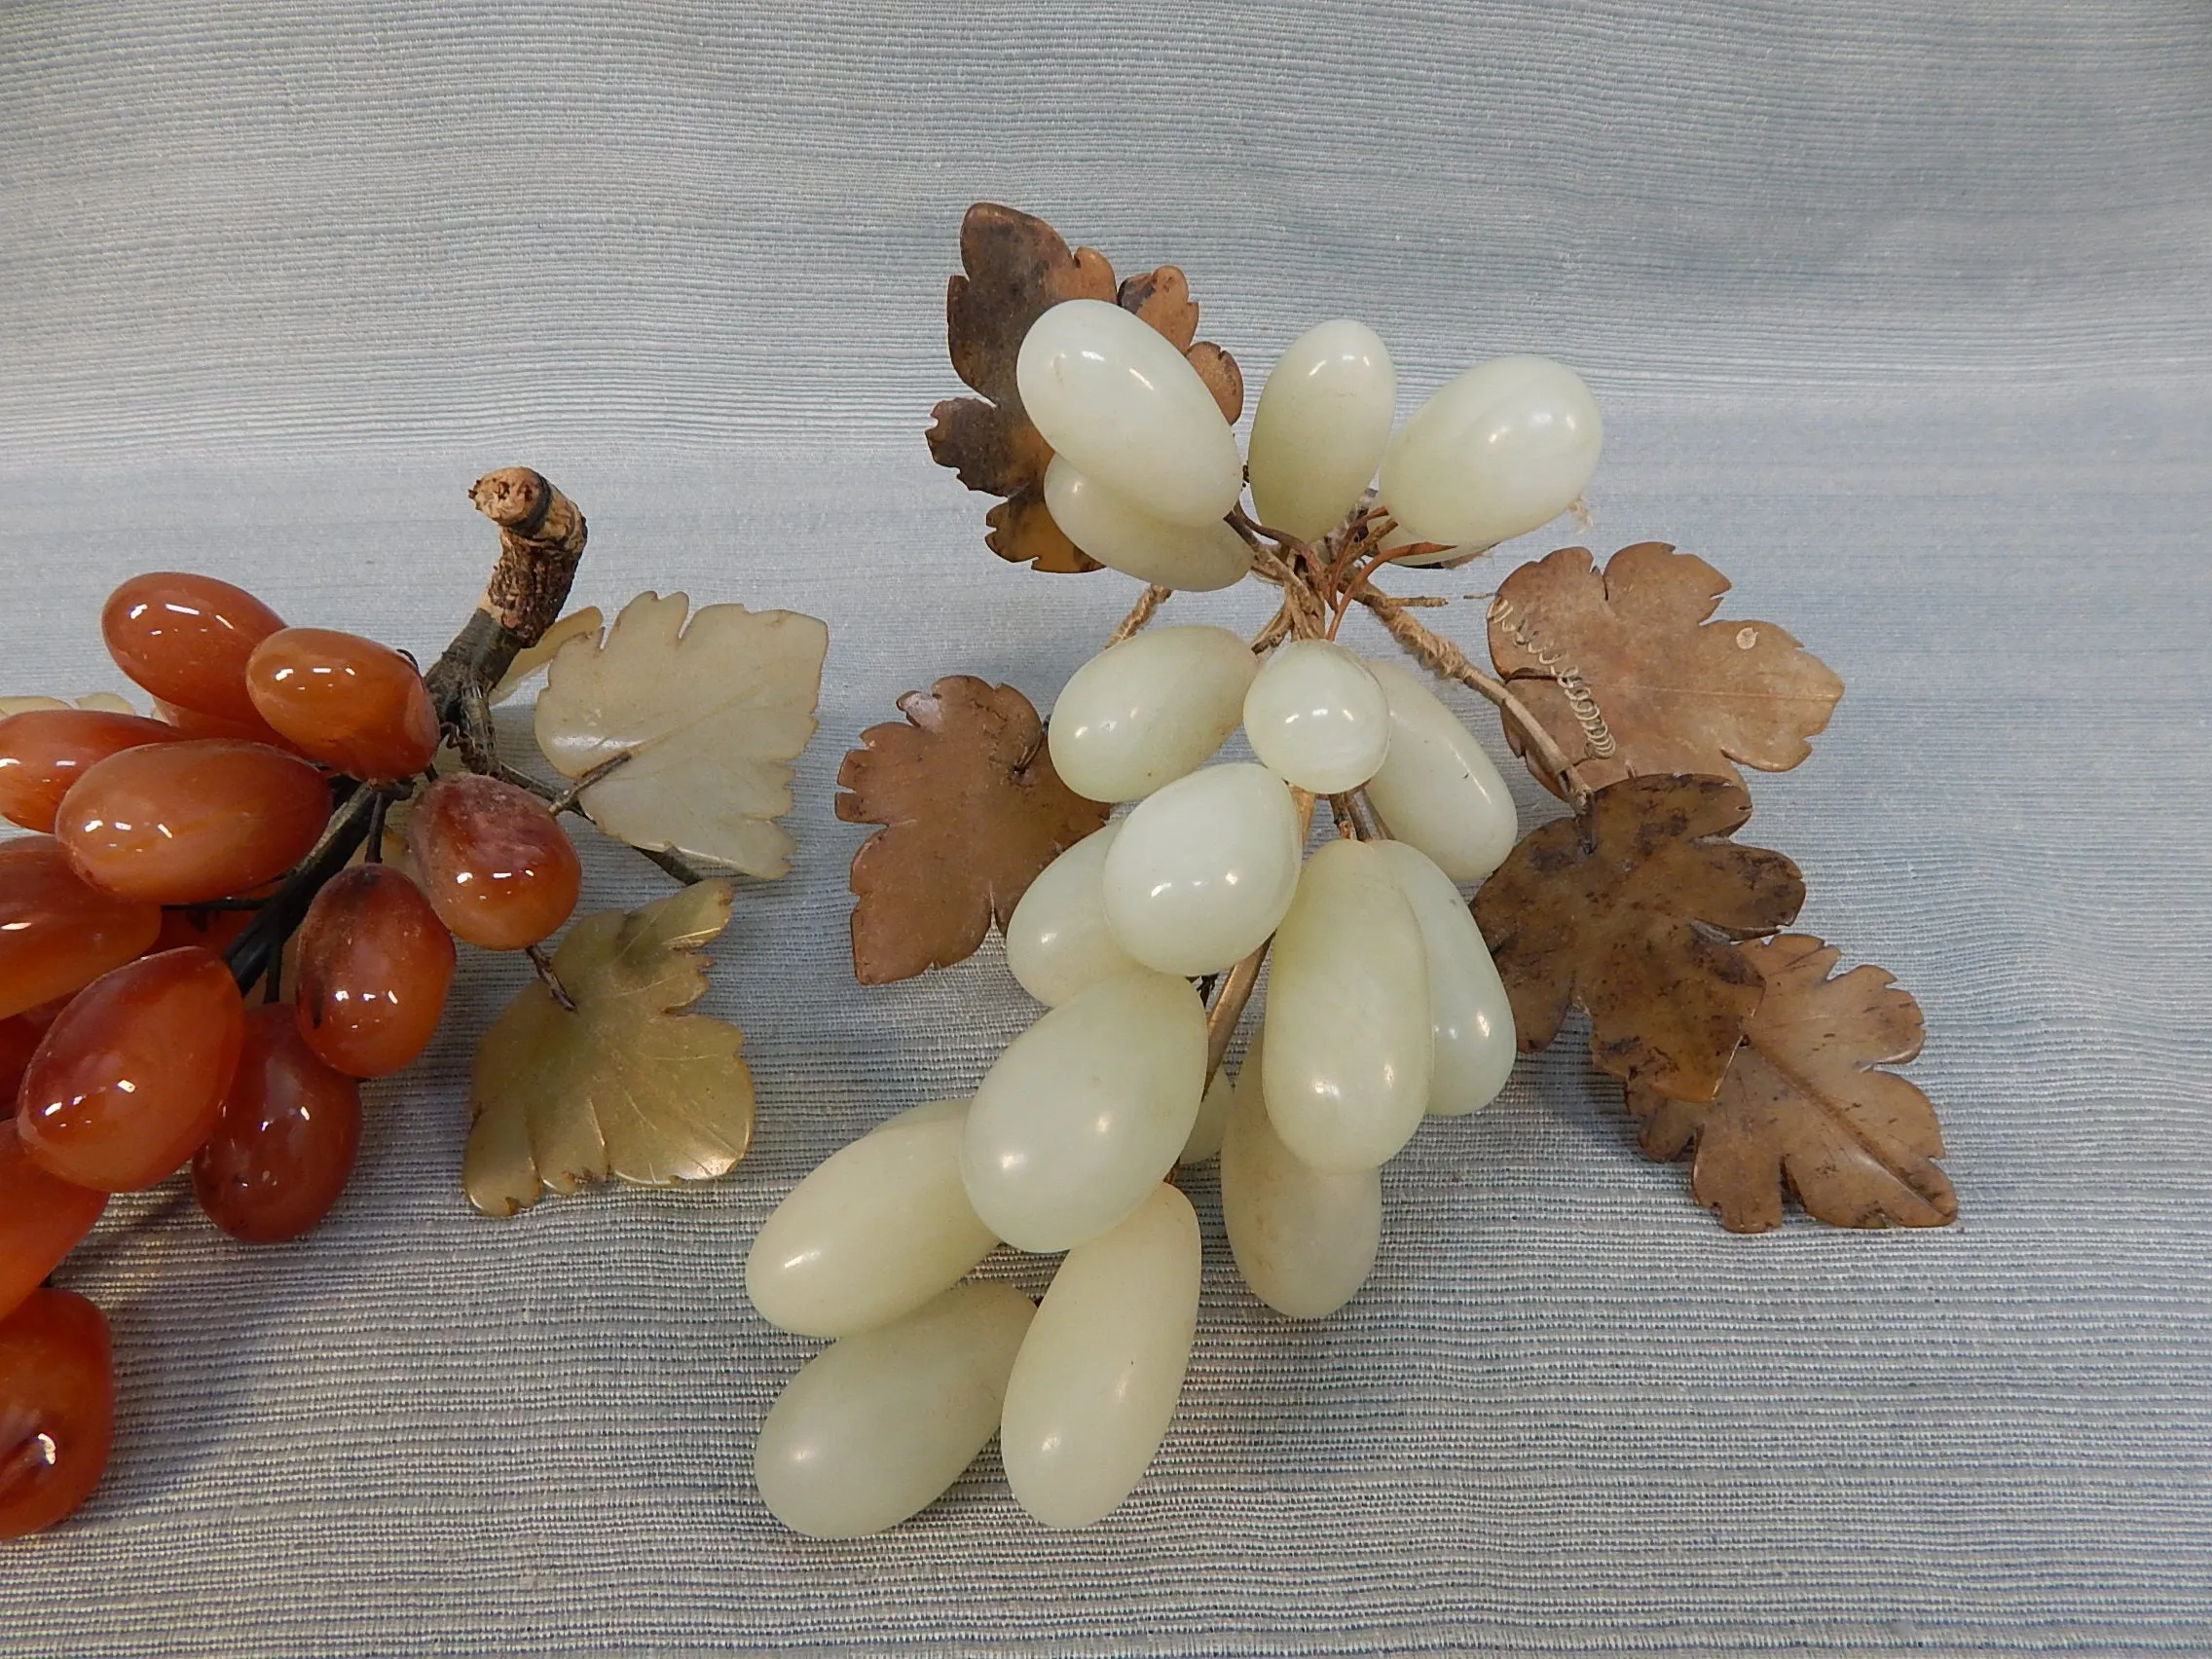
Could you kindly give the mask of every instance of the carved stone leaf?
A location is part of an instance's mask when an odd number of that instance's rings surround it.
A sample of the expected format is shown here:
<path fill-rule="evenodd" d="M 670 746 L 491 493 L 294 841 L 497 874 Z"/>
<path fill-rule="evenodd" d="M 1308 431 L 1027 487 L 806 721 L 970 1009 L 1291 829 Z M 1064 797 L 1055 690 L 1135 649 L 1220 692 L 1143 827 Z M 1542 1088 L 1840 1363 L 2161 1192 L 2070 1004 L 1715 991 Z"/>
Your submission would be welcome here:
<path fill-rule="evenodd" d="M 849 883 L 858 900 L 851 922 L 855 976 L 863 983 L 886 983 L 962 960 L 977 949 L 995 921 L 1002 928 L 1030 882 L 1058 853 L 1102 826 L 1111 808 L 1077 795 L 1057 779 L 1035 709 L 1017 689 L 957 675 L 899 700 L 906 720 L 870 726 L 839 769 L 838 818 L 886 826 L 859 848 Z"/>
<path fill-rule="evenodd" d="M 563 615 L 536 641 L 517 653 L 487 698 L 494 705 L 510 700 L 534 675 L 548 668 L 553 659 L 571 640 L 589 635 L 596 642 L 603 633 L 606 618 L 596 605 Z"/>
<path fill-rule="evenodd" d="M 604 831 L 637 847 L 682 852 L 769 879 L 785 874 L 794 842 L 773 820 L 792 810 L 792 763 L 810 739 L 829 630 L 818 619 L 785 610 L 754 611 L 735 604 L 706 606 L 689 615 L 686 596 L 645 593 L 627 604 L 602 641 L 595 635 L 572 639 L 556 655 L 535 706 L 535 730 L 541 752 L 562 774 L 576 779 L 622 755 L 630 758 L 584 791 L 579 802 Z"/>
<path fill-rule="evenodd" d="M 1052 453 L 1021 409 L 1014 372 L 1019 347 L 1030 326 L 1051 306 L 1079 297 L 1122 304 L 1183 350 L 1232 423 L 1240 414 L 1243 391 L 1240 370 L 1217 345 L 1193 341 L 1198 314 L 1182 271 L 1169 265 L 1116 285 L 1111 266 L 1094 248 L 1073 248 L 1043 220 L 995 203 L 976 203 L 964 217 L 961 238 L 963 272 L 950 277 L 947 294 L 947 349 L 956 374 L 982 397 L 946 399 L 936 405 L 927 437 L 933 457 L 972 490 L 1006 498 L 986 514 L 986 543 L 1002 558 L 1046 571 L 1073 574 L 1102 568 L 1068 541 L 1044 505 L 1043 478 Z"/>
<path fill-rule="evenodd" d="M 1730 583 L 1703 560 L 1652 541 L 1621 549 L 1600 573 L 1587 548 L 1564 548 L 1516 571 L 1501 586 L 1492 607 L 1488 640 L 1496 668 L 1571 757 L 1579 780 L 1593 790 L 1636 774 L 1727 774 L 1731 761 L 1768 771 L 1793 768 L 1810 755 L 1809 738 L 1824 729 L 1843 689 L 1842 681 L 1786 631 L 1767 622 L 1708 621 Z M 1547 769 L 1531 759 L 1531 773 L 1557 793 Z M 1518 731 L 1506 721 L 1508 741 L 1522 753 Z"/>
<path fill-rule="evenodd" d="M 1866 965 L 1830 978 L 1839 952 L 1817 938 L 1792 934 L 1738 948 L 1764 982 L 1764 993 L 1716 1098 L 1704 1103 L 1679 1102 L 1638 1088 L 1628 1090 L 1627 1106 L 1642 1123 L 1641 1149 L 1655 1161 L 1675 1160 L 1695 1145 L 1692 1193 L 1733 1232 L 1762 1232 L 1780 1226 L 1785 1183 L 1815 1219 L 1844 1227 L 1940 1226 L 1957 1219 L 1957 1199 L 1948 1178 L 1932 1161 L 1944 1155 L 1935 1108 L 1918 1087 L 1880 1066 L 1914 1059 L 1923 1045 L 1923 1018 L 1915 1002 L 1884 970 Z"/>
<path fill-rule="evenodd" d="M 471 1083 L 472 1124 L 463 1160 L 463 1183 L 472 1204 L 489 1215 L 510 1215 L 535 1203 L 544 1188 L 569 1195 L 586 1181 L 613 1176 L 638 1185 L 663 1185 L 719 1177 L 744 1156 L 753 1126 L 755 1096 L 738 1028 L 719 1019 L 682 1013 L 706 990 L 708 959 L 700 948 L 722 930 L 731 912 L 727 881 L 701 882 L 632 912 L 602 912 L 575 924 L 555 953 L 551 966 L 576 1009 L 565 1011 L 540 982 L 525 987 L 479 1042 Z"/>
<path fill-rule="evenodd" d="M 1787 856 L 1726 840 L 1751 815 L 1750 795 L 1734 777 L 1669 776 L 1630 779 L 1595 793 L 1584 819 L 1556 819 L 1525 836 L 1474 899 L 1474 912 L 1507 989 L 1524 1052 L 1552 1043 L 1570 1005 L 1580 1004 L 1592 1016 L 1592 1057 L 1601 1070 L 1657 1093 L 1683 1099 L 1712 1099 L 1764 987 L 1758 972 L 1730 941 L 1775 932 L 1794 919 L 1805 896 L 1801 873 Z"/>

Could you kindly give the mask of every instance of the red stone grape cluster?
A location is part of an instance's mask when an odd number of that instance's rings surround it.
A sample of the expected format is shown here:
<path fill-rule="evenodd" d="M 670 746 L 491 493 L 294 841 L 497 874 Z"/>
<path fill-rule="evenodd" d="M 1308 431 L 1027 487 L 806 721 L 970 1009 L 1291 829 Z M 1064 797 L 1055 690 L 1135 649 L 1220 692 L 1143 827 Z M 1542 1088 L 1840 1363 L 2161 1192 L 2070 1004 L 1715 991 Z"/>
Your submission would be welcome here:
<path fill-rule="evenodd" d="M 514 784 L 463 771 L 432 779 L 442 720 L 416 664 L 396 650 L 350 634 L 291 626 L 249 593 L 207 576 L 154 572 L 129 579 L 105 604 L 101 630 L 114 660 L 154 698 L 160 719 L 79 709 L 23 712 L 0 721 L 0 816 L 33 833 L 0 841 L 0 1080 L 16 1106 L 0 1123 L 0 1538 L 38 1530 L 68 1513 L 93 1489 L 107 1457 L 114 1404 L 108 1325 L 93 1304 L 43 1281 L 97 1221 L 111 1194 L 156 1186 L 189 1163 L 199 1204 L 214 1225 L 246 1243 L 291 1238 L 321 1220 L 346 1183 L 360 1136 L 359 1081 L 405 1067 L 433 1036 L 456 964 L 454 938 L 495 950 L 533 947 L 568 919 L 579 893 L 577 858 L 546 805 Z M 379 861 L 382 837 L 357 811 L 363 792 L 414 798 L 405 830 L 411 874 Z M 337 839 L 342 817 L 369 862 L 348 864 Z M 268 999 L 248 1008 L 243 994 L 260 983 Z"/>

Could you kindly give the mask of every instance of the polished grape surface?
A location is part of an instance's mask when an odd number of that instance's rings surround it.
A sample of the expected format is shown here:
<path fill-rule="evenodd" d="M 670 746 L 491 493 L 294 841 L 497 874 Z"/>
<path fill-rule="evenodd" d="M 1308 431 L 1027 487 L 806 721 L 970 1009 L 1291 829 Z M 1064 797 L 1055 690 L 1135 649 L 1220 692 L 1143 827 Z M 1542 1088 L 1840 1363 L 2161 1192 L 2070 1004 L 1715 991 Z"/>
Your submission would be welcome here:
<path fill-rule="evenodd" d="M 162 925 L 162 911 L 153 903 L 118 898 L 88 885 L 71 866 L 61 847 L 53 838 L 25 836 L 0 843 L 0 1017 L 12 1016 L 81 989 L 102 974 L 135 958 L 155 943 Z"/>
<path fill-rule="evenodd" d="M 295 979 L 298 1027 L 305 1042 L 326 1064 L 354 1077 L 379 1077 L 408 1065 L 430 1041 L 441 1017 L 456 960 L 452 937 L 417 885 L 400 871 L 384 865 L 365 865 L 342 871 L 319 891 L 299 931 Z"/>
<path fill-rule="evenodd" d="M 111 656 L 132 681 L 166 703 L 237 721 L 261 723 L 245 685 L 246 662 L 260 642 L 285 626 L 280 616 L 245 590 L 208 576 L 175 572 L 150 572 L 131 577 L 113 592 L 103 609 L 100 628 Z"/>
<path fill-rule="evenodd" d="M 187 947 L 144 957 L 103 976 L 74 999 L 54 1022 L 33 1056 L 21 1086 L 16 1120 L 26 1150 L 49 1172 L 77 1185 L 112 1192 L 149 1187 L 181 1167 L 212 1130 L 238 1059 L 244 1014 L 237 985 L 218 956 Z"/>
<path fill-rule="evenodd" d="M 0 719 L 0 817 L 41 833 L 52 831 L 57 807 L 70 787 L 94 763 L 126 749 L 176 740 L 181 733 L 164 722 L 100 710 L 34 710 Z"/>
<path fill-rule="evenodd" d="M 313 847 L 330 815 L 330 788 L 309 762 L 267 746 L 220 740 L 191 740 L 127 751 L 92 766 L 64 798 L 56 822 L 56 835 L 80 876 L 107 892 L 163 904 L 186 905 L 239 894 L 282 874 Z"/>
<path fill-rule="evenodd" d="M 88 1300 L 63 1290 L 38 1289 L 0 1323 L 0 1538 L 18 1537 L 43 1530 L 76 1509 L 93 1490 L 107 1462 L 112 1435 L 114 1403 L 109 1331 L 103 1314 Z"/>
<path fill-rule="evenodd" d="M 0 1319 L 18 1307 L 92 1227 L 106 1206 L 107 1194 L 62 1182 L 32 1161 L 23 1148 L 13 1117 L 0 1120 Z"/>
<path fill-rule="evenodd" d="M 271 1242 L 299 1235 L 321 1220 L 341 1194 L 355 1159 L 360 1131 L 358 1083 L 324 1064 L 303 1042 L 289 1005 L 259 1005 L 245 1014 L 243 1039 L 233 1080 L 214 1129 L 193 1159 L 193 1184 L 202 1209 L 218 1228 L 247 1243 Z"/>
<path fill-rule="evenodd" d="M 248 692 L 261 716 L 304 754 L 350 776 L 373 782 L 390 782 L 424 771 L 435 755 L 439 734 L 438 719 L 419 672 L 400 652 L 357 636 L 324 629 L 287 628 L 270 636 L 256 647 L 246 668 Z"/>
<path fill-rule="evenodd" d="M 530 793 L 514 786 L 469 773 L 442 777 L 422 793 L 408 817 L 407 846 L 428 901 L 448 929 L 458 938 L 486 948 L 516 949 L 537 942 L 559 928 L 574 908 L 581 884 L 577 856 L 550 811 Z"/>

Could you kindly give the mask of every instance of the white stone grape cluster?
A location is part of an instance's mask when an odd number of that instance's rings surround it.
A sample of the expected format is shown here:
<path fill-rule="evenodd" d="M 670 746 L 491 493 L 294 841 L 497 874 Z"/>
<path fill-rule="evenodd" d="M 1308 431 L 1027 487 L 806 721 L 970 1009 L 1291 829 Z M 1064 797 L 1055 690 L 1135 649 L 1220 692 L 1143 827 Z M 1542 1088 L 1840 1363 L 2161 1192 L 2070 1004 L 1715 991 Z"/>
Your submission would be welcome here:
<path fill-rule="evenodd" d="M 1164 627 L 1112 645 L 1077 671 L 1052 709 L 1052 764 L 1073 791 L 1131 809 L 1061 855 L 1032 883 L 1006 929 L 1008 966 L 1047 1012 L 1006 1049 L 972 1097 L 905 1111 L 833 1156 L 797 1186 L 762 1227 L 746 1268 L 754 1307 L 779 1327 L 834 1342 L 794 1377 L 767 1417 L 755 1456 L 761 1496 L 784 1523 L 813 1536 L 859 1536 L 906 1519 L 946 1489 L 996 1431 L 1014 1496 L 1048 1527 L 1098 1521 L 1129 1494 L 1165 1436 L 1189 1360 L 1202 1270 L 1197 1216 L 1167 1174 L 1219 1153 L 1223 1216 L 1238 1271 L 1262 1301 L 1295 1318 L 1333 1312 L 1365 1282 L 1381 1239 L 1380 1169 L 1428 1116 L 1472 1113 L 1497 1094 L 1516 1052 L 1507 996 L 1458 888 L 1493 870 L 1517 838 L 1511 795 L 1481 745 L 1414 674 L 1317 638 L 1292 639 L 1259 663 L 1243 640 L 1218 627 Z M 1376 475 L 1401 545 L 1487 546 L 1549 521 L 1578 497 L 1595 467 L 1601 427 L 1587 388 L 1560 364 L 1518 356 L 1479 365 L 1439 390 L 1391 435 L 1395 375 L 1382 342 L 1361 324 L 1337 320 L 1301 337 L 1269 379 L 1255 415 L 1248 465 L 1258 520 L 1301 538 L 1318 538 L 1360 503 Z M 1022 344 L 1016 373 L 1025 410 L 1055 453 L 1045 487 L 1052 518 L 1093 559 L 1162 587 L 1220 588 L 1248 572 L 1251 550 L 1225 520 L 1245 481 L 1234 435 L 1197 373 L 1163 338 L 1120 307 L 1078 299 L 1046 311 Z M 1208 1077 L 1208 1016 L 1194 979 L 1227 972 L 1272 948 L 1263 1028 L 1239 1078 Z M 1363 790 L 1389 838 L 1332 840 L 1304 857 L 1312 797 Z M 1007 1284 L 960 1282 L 999 1243 L 1064 1258 L 1040 1308 Z M 1240 724 L 1258 762 L 1208 763 Z"/>

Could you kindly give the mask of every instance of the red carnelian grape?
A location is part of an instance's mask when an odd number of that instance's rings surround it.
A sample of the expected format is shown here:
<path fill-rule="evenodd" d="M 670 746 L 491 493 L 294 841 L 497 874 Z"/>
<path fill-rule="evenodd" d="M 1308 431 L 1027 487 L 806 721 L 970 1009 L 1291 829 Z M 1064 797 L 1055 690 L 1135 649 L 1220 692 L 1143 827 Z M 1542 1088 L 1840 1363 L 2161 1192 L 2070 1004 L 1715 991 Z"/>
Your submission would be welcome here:
<path fill-rule="evenodd" d="M 93 1490 L 106 1464 L 112 1436 L 113 1397 L 110 1340 L 106 1319 L 90 1301 L 66 1291 L 39 1288 L 0 1323 L 0 1538 L 22 1536 L 47 1528 L 73 1511 Z"/>
<path fill-rule="evenodd" d="M 246 1014 L 243 1041 L 234 1078 L 214 1130 L 193 1159 L 193 1182 L 201 1206 L 217 1227 L 247 1243 L 271 1242 L 303 1234 L 325 1215 L 344 1188 L 357 1150 L 360 1125 L 357 1083 L 321 1062 L 301 1039 L 291 1007 L 279 1004 L 259 1006 Z"/>
<path fill-rule="evenodd" d="M 521 788 L 471 773 L 438 778 L 418 799 L 407 819 L 407 846 L 425 894 L 441 921 L 456 937 L 489 949 L 515 949 L 538 942 L 560 927 L 573 909 L 580 889 L 580 867 L 574 851 L 548 808 Z"/>
<path fill-rule="evenodd" d="M 284 626 L 283 620 L 252 595 L 215 578 L 187 573 L 154 572 L 131 577 L 113 592 L 103 609 L 100 627 L 111 656 L 130 679 L 164 702 L 226 719 L 260 723 L 245 685 L 245 666 L 256 645 Z"/>
<path fill-rule="evenodd" d="M 109 756 L 133 747 L 177 740 L 180 734 L 173 726 L 137 717 L 92 710 L 38 710 L 0 719 L 0 816 L 38 832 L 51 832 L 60 799 L 87 768 Z"/>
<path fill-rule="evenodd" d="M 212 1129 L 231 1081 L 241 1039 L 243 1011 L 237 985 L 219 958 L 203 949 L 183 948 L 141 958 L 102 977 L 78 995 L 53 1023 L 32 1058 L 21 1085 L 17 1120 L 25 1149 L 46 1170 L 73 1184 L 112 1192 L 149 1187 L 182 1166 Z"/>
<path fill-rule="evenodd" d="M 206 714 L 155 699 L 156 716 L 181 735 L 190 738 L 256 742 L 292 752 L 292 745 L 256 714 L 249 719 L 234 719 Z"/>
<path fill-rule="evenodd" d="M 0 1318 L 20 1305 L 91 1229 L 105 1207 L 108 1195 L 60 1181 L 30 1160 L 21 1145 L 13 1117 L 0 1120 Z"/>
<path fill-rule="evenodd" d="M 161 927 L 161 910 L 151 903 L 122 899 L 89 886 L 74 872 L 56 840 L 42 835 L 0 842 L 0 1017 L 12 1016 L 81 989 L 102 974 L 136 957 L 155 942 Z"/>
<path fill-rule="evenodd" d="M 297 933 L 296 989 L 298 1028 L 307 1044 L 326 1064 L 354 1077 L 379 1077 L 407 1065 L 424 1049 L 437 1028 L 455 966 L 453 940 L 414 881 L 387 865 L 366 865 L 343 870 L 318 892 Z"/>
<path fill-rule="evenodd" d="M 255 649 L 247 666 L 247 687 L 257 710 L 269 723 L 307 756 L 350 776 L 370 782 L 390 782 L 423 772 L 436 754 L 439 723 L 419 672 L 402 654 L 374 642 L 345 633 L 312 628 L 287 628 L 268 637 Z"/>
<path fill-rule="evenodd" d="M 64 798 L 56 822 L 57 837 L 81 876 L 106 891 L 158 903 L 183 905 L 237 894 L 283 873 L 313 846 L 330 815 L 330 793 L 323 777 L 307 761 L 266 746 L 220 740 L 188 740 L 123 752 L 91 767 Z"/>

